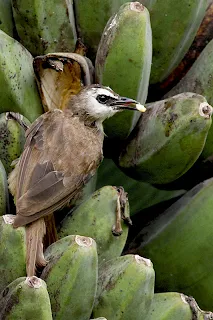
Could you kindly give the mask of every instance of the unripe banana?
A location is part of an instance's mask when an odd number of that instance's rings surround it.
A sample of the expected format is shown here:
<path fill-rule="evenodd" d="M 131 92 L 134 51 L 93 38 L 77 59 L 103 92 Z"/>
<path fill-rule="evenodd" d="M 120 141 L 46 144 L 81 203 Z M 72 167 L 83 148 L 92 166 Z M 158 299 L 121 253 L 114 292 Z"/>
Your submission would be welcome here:
<path fill-rule="evenodd" d="M 213 95 L 212 91 L 213 81 L 213 41 L 212 39 L 202 52 L 193 65 L 182 80 L 170 91 L 164 97 L 170 97 L 181 92 L 188 91 L 195 92 L 202 95 L 206 97 L 208 103 L 213 105 Z M 207 158 L 213 154 L 213 126 L 211 126 L 208 135 L 201 157 L 203 159 Z"/>
<path fill-rule="evenodd" d="M 149 184 L 141 181 L 136 180 L 126 176 L 115 164 L 111 159 L 104 158 L 97 172 L 97 188 L 100 188 L 106 185 L 122 185 L 124 189 L 128 194 L 128 199 L 130 207 L 130 214 L 131 216 L 141 211 L 142 210 L 155 205 L 162 202 L 178 197 L 186 192 L 184 189 L 180 190 L 174 190 L 170 191 L 164 190 L 160 190 Z"/>
<path fill-rule="evenodd" d="M 212 213 L 213 207 L 213 177 L 198 185 L 188 192 L 163 213 L 153 221 L 149 221 L 147 216 L 147 224 L 134 239 L 126 251 L 137 254 L 142 254 L 146 257 L 152 260 L 156 274 L 156 280 L 155 287 L 157 292 L 164 291 L 178 291 L 194 297 L 203 310 L 213 310 L 212 289 L 213 285 L 212 262 L 211 257 L 213 256 L 212 237 L 212 231 L 213 217 Z"/>
<path fill-rule="evenodd" d="M 20 319 L 27 320 L 52 320 L 52 315 L 50 301 L 45 282 L 39 278 L 32 276 L 34 277 L 20 278 L 16 279 L 6 287 L 0 295 L 0 318 L 3 320 L 16 320 Z"/>
<path fill-rule="evenodd" d="M 51 52 L 72 52 L 75 47 L 76 38 L 75 22 L 74 20 L 73 5 L 71 0 L 56 0 L 52 1 L 30 0 L 12 0 L 13 12 L 16 28 L 22 44 L 30 51 L 33 56 L 35 56 Z"/>
<path fill-rule="evenodd" d="M 201 24 L 191 45 L 189 49 L 179 64 L 169 75 L 163 82 L 152 85 L 149 88 L 149 95 L 153 102 L 154 100 L 158 100 L 158 97 L 162 98 L 162 96 L 166 94 L 172 88 L 183 78 L 190 69 L 208 43 L 212 40 L 213 28 L 213 4 L 212 0 L 210 0 L 204 17 Z"/>
<path fill-rule="evenodd" d="M 167 292 L 165 293 L 160 293 L 154 294 L 154 296 L 150 310 L 146 318 L 148 320 L 195 320 L 193 319 L 202 320 L 206 320 L 213 319 L 213 312 L 208 312 L 202 311 L 198 306 L 195 300 L 191 297 L 189 297 L 181 293 L 173 292 Z"/>
<path fill-rule="evenodd" d="M 153 35 L 153 52 L 152 67 L 150 79 L 151 84 L 163 81 L 175 68 L 179 63 L 187 52 L 195 37 L 197 31 L 205 15 L 205 11 L 207 7 L 207 0 L 178 0 L 180 1 L 172 0 L 142 0 L 141 2 L 149 9 Z"/>
<path fill-rule="evenodd" d="M 5 169 L 0 159 L 0 216 L 1 216 L 7 213 L 7 211 L 9 204 L 9 195 L 8 191 L 7 176 Z"/>
<path fill-rule="evenodd" d="M 8 36 L 7 34 L 0 30 L 0 81 L 1 85 L 0 90 L 0 113 L 12 111 L 20 113 L 32 122 L 40 115 L 44 112 L 43 111 L 34 76 L 33 68 L 32 64 L 33 60 L 29 52 L 17 41 Z"/>
<path fill-rule="evenodd" d="M 138 2 L 130 2 L 123 5 L 119 10 L 108 22 L 103 32 L 101 40 L 98 49 L 95 65 L 97 82 L 110 87 L 121 95 L 130 97 L 144 104 L 146 100 L 148 88 L 151 65 L 152 53 L 152 35 L 149 14 L 148 10 L 144 6 Z M 128 136 L 132 129 L 135 125 L 139 117 L 139 113 L 126 111 L 117 114 L 112 118 L 104 122 L 105 133 L 110 137 L 124 139 Z"/>
<path fill-rule="evenodd" d="M 12 224 L 14 220 L 15 215 L 4 215 L 0 217 L 0 275 L 1 273 L 0 282 L 0 292 L 11 282 L 20 276 L 25 276 L 26 272 L 25 267 L 26 255 L 25 232 L 25 228 L 21 227 L 16 229 L 13 228 Z"/>
<path fill-rule="evenodd" d="M 77 29 L 78 37 L 80 37 L 84 43 L 88 48 L 88 56 L 94 59 L 96 54 L 101 37 L 103 31 L 106 24 L 110 17 L 118 11 L 120 6 L 129 1 L 125 0 L 104 0 L 100 1 L 88 0 L 87 1 L 83 0 L 74 0 L 75 16 Z"/>
<path fill-rule="evenodd" d="M 195 162 L 202 152 L 211 123 L 212 107 L 208 105 L 205 98 L 200 95 L 192 93 L 183 93 L 161 101 L 150 104 L 129 138 L 126 142 L 118 159 L 119 167 L 128 175 L 138 180 L 155 184 L 165 184 L 175 180 L 185 173 Z"/>
<path fill-rule="evenodd" d="M 146 315 L 150 308 L 152 299 L 154 294 L 154 271 L 152 263 L 149 259 L 145 259 L 137 255 L 126 255 L 109 261 L 101 266 L 99 274 L 98 287 L 95 304 L 93 310 L 93 317 L 104 316 L 108 319 L 118 320 L 130 320 L 145 319 Z"/>
<path fill-rule="evenodd" d="M 118 210 L 120 210 L 120 220 L 123 213 L 128 220 L 129 214 L 129 209 L 128 198 L 120 199 L 120 189 L 112 186 L 106 186 L 96 191 L 85 201 L 70 215 L 65 218 L 60 225 L 58 234 L 60 239 L 68 235 L 77 234 L 81 234 L 93 238 L 97 244 L 97 248 L 99 264 L 103 262 L 119 256 L 122 252 L 128 235 L 128 226 L 124 224 L 125 223 L 120 221 L 123 232 L 119 237 L 112 234 L 112 229 L 116 223 L 116 214 L 118 214 Z"/>
<path fill-rule="evenodd" d="M 76 236 L 68 236 L 56 242 L 47 248 L 45 252 L 45 258 L 49 261 L 42 273 L 41 278 L 46 281 L 52 308 L 53 319 L 60 320 L 74 319 L 83 320 L 88 320 L 91 314 L 97 287 L 97 254 L 95 241 L 92 239 L 87 237 L 75 235 Z"/>
<path fill-rule="evenodd" d="M 13 19 L 11 1 L 9 0 L 0 0 L 0 29 L 6 33 L 10 36 L 13 37 L 14 26 Z"/>
<path fill-rule="evenodd" d="M 4 113 L 0 114 L 0 158 L 4 166 L 7 173 L 8 175 L 12 170 L 11 163 L 20 156 L 21 152 L 22 153 L 25 141 L 25 131 L 14 119 L 10 118 L 8 113 Z M 24 119 L 27 124 L 30 124 L 28 120 L 26 118 Z"/>

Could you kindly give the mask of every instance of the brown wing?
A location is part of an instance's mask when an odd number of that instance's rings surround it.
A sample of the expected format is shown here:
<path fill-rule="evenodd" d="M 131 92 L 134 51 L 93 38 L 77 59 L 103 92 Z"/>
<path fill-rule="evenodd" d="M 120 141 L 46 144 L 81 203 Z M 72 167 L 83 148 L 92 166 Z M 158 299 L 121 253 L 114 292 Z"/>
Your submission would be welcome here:
<path fill-rule="evenodd" d="M 91 128 L 86 126 L 77 118 L 68 113 L 61 112 L 60 110 L 53 110 L 39 117 L 27 132 L 27 137 L 25 147 L 18 164 L 19 169 L 17 189 L 17 200 L 16 204 L 17 210 L 17 217 L 15 222 L 15 226 L 24 225 L 33 221 L 60 208 L 69 200 L 77 196 L 83 186 L 95 172 L 101 160 L 102 150 L 103 135 Z"/>

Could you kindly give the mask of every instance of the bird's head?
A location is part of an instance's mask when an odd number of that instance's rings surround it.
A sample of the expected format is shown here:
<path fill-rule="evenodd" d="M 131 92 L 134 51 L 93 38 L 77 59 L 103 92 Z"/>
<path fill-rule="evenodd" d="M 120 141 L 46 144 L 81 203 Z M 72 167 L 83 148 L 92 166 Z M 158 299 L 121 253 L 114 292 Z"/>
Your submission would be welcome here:
<path fill-rule="evenodd" d="M 116 113 L 123 110 L 131 110 L 135 111 L 137 110 L 143 112 L 147 109 L 138 102 L 130 98 L 122 97 L 117 94 L 110 88 L 95 84 L 95 85 L 86 86 L 75 96 L 73 98 L 69 107 L 72 111 L 74 105 L 78 105 L 78 112 L 82 113 L 82 112 L 94 121 L 97 121 L 101 123 L 106 119 L 112 116 Z"/>

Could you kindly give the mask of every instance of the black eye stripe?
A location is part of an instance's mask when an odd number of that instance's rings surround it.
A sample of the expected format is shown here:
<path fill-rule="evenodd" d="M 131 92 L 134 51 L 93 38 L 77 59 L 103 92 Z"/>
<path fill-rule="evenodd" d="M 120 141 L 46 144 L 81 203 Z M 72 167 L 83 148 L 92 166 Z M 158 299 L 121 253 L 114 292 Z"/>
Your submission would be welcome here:
<path fill-rule="evenodd" d="M 103 95 L 98 95 L 96 99 L 99 103 L 109 105 L 114 101 L 116 101 L 116 99 L 110 96 L 105 95 L 101 94 Z"/>

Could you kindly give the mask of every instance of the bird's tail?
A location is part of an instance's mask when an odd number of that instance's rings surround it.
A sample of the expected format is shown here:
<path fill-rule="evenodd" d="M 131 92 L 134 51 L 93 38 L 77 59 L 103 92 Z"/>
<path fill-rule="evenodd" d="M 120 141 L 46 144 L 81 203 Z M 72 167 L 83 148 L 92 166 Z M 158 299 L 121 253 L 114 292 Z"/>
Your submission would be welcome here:
<path fill-rule="evenodd" d="M 36 267 L 44 267 L 47 263 L 47 262 L 44 257 L 43 252 L 43 238 L 46 232 L 46 228 L 44 218 L 41 218 L 37 220 L 26 226 L 26 250 L 27 248 L 26 257 L 26 264 L 27 276 L 30 277 L 35 275 L 36 271 Z"/>

